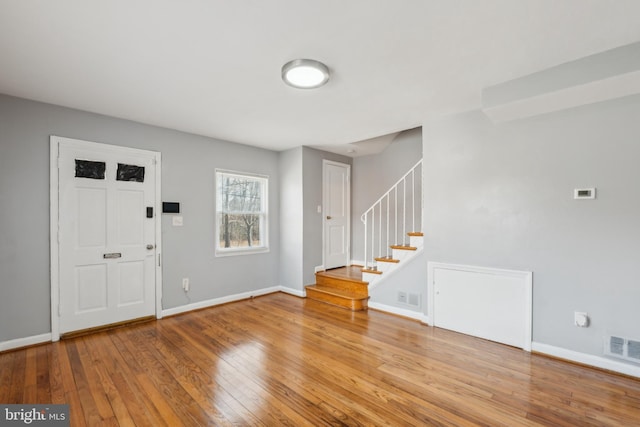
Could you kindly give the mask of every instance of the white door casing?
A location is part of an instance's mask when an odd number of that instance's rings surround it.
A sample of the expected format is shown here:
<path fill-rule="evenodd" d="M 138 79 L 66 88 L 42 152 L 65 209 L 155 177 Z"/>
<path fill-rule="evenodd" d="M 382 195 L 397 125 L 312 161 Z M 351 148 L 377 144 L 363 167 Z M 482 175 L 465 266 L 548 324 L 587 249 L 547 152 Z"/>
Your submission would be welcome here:
<path fill-rule="evenodd" d="M 350 165 L 331 161 L 323 160 L 323 199 L 324 211 L 323 266 L 327 269 L 349 265 L 350 251 Z"/>
<path fill-rule="evenodd" d="M 160 316 L 160 297 L 161 271 L 159 266 L 160 246 L 159 195 L 160 153 L 51 136 L 52 168 L 51 208 L 52 220 L 52 339 L 57 340 L 60 334 L 152 315 Z M 76 160 L 105 162 L 104 180 L 76 177 Z M 144 167 L 144 182 L 137 182 L 116 179 L 118 164 Z M 152 209 L 148 216 L 147 207 Z"/>

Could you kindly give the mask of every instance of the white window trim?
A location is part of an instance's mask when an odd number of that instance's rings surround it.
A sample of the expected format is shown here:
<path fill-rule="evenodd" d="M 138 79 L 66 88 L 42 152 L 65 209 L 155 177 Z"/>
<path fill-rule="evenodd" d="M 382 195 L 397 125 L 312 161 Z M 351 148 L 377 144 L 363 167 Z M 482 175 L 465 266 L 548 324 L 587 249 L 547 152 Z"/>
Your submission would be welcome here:
<path fill-rule="evenodd" d="M 216 168 L 215 173 L 215 256 L 219 257 L 243 255 L 250 255 L 270 252 L 269 241 L 269 176 L 260 174 Z M 233 248 L 219 248 L 220 224 L 218 216 L 221 212 L 218 208 L 218 202 L 219 174 L 225 174 L 236 175 L 242 177 L 256 178 L 265 180 L 263 197 L 264 205 L 264 228 L 262 236 L 264 237 L 265 245 L 257 247 Z"/>

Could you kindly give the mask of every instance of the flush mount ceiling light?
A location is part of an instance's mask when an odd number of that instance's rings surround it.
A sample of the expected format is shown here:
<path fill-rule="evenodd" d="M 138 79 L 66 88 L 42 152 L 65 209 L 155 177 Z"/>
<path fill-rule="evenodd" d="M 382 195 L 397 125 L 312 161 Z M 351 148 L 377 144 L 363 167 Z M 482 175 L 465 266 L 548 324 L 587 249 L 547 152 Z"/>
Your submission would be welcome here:
<path fill-rule="evenodd" d="M 284 82 L 291 86 L 296 88 L 307 89 L 317 88 L 327 83 L 329 79 L 329 69 L 321 62 L 309 59 L 295 59 L 285 64 L 282 68 L 282 78 Z"/>

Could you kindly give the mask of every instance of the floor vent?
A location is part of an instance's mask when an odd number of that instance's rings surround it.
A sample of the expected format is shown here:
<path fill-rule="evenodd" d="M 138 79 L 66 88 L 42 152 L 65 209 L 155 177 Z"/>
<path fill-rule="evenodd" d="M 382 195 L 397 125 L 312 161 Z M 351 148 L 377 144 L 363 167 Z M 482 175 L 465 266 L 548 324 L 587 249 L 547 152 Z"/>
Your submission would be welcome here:
<path fill-rule="evenodd" d="M 634 362 L 640 363 L 640 340 L 636 340 L 615 336 L 606 336 L 604 352 L 607 355 L 612 356 Z"/>

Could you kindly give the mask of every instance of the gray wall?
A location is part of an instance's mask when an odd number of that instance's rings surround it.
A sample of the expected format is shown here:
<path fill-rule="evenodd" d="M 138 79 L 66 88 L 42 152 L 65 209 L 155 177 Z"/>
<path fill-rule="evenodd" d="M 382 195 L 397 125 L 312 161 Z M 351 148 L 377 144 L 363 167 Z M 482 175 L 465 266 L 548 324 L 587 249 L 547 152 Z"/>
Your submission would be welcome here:
<path fill-rule="evenodd" d="M 354 158 L 353 164 L 352 183 L 352 259 L 362 261 L 364 257 L 363 243 L 364 237 L 364 229 L 360 217 L 375 202 L 411 168 L 422 158 L 422 131 L 420 127 L 400 133 L 384 151 L 378 154 Z M 419 230 L 406 230 L 410 231 L 421 231 Z"/>
<path fill-rule="evenodd" d="M 305 286 L 315 283 L 315 267 L 323 264 L 323 214 L 317 212 L 317 206 L 323 204 L 323 160 L 330 160 L 347 164 L 352 164 L 352 158 L 307 147 L 299 147 L 278 153 L 279 157 L 281 180 L 280 186 L 281 210 L 281 235 L 282 255 L 280 263 L 281 273 L 281 285 L 302 292 Z"/>
<path fill-rule="evenodd" d="M 638 269 L 640 258 L 640 139 L 640 97 L 635 96 L 494 126 L 480 111 L 458 115 L 439 122 L 424 124 L 425 200 L 425 250 L 429 261 L 533 271 L 533 341 L 590 354 L 602 355 L 603 337 L 608 333 L 640 338 L 638 307 L 640 292 Z M 597 200 L 573 200 L 573 188 L 597 187 Z M 573 311 L 588 311 L 592 322 L 588 329 L 573 326 Z"/>
<path fill-rule="evenodd" d="M 200 301 L 279 285 L 279 198 L 278 153 L 270 151 L 36 102 L 0 95 L 0 230 L 0 342 L 50 332 L 49 221 L 49 135 L 56 135 L 103 143 L 147 149 L 162 152 L 162 200 L 181 202 L 184 227 L 171 227 L 169 215 L 163 217 L 164 266 L 163 309 Z M 214 254 L 214 211 L 215 189 L 214 171 L 216 167 L 262 174 L 270 176 L 270 253 L 217 258 Z M 191 278 L 191 290 L 186 296 L 181 287 L 182 277 Z"/>
<path fill-rule="evenodd" d="M 282 255 L 280 259 L 280 277 L 282 286 L 302 292 L 303 286 L 303 191 L 302 147 L 287 150 L 279 153 L 280 177 L 280 210 L 281 214 L 280 221 L 280 240 L 282 251 Z"/>

